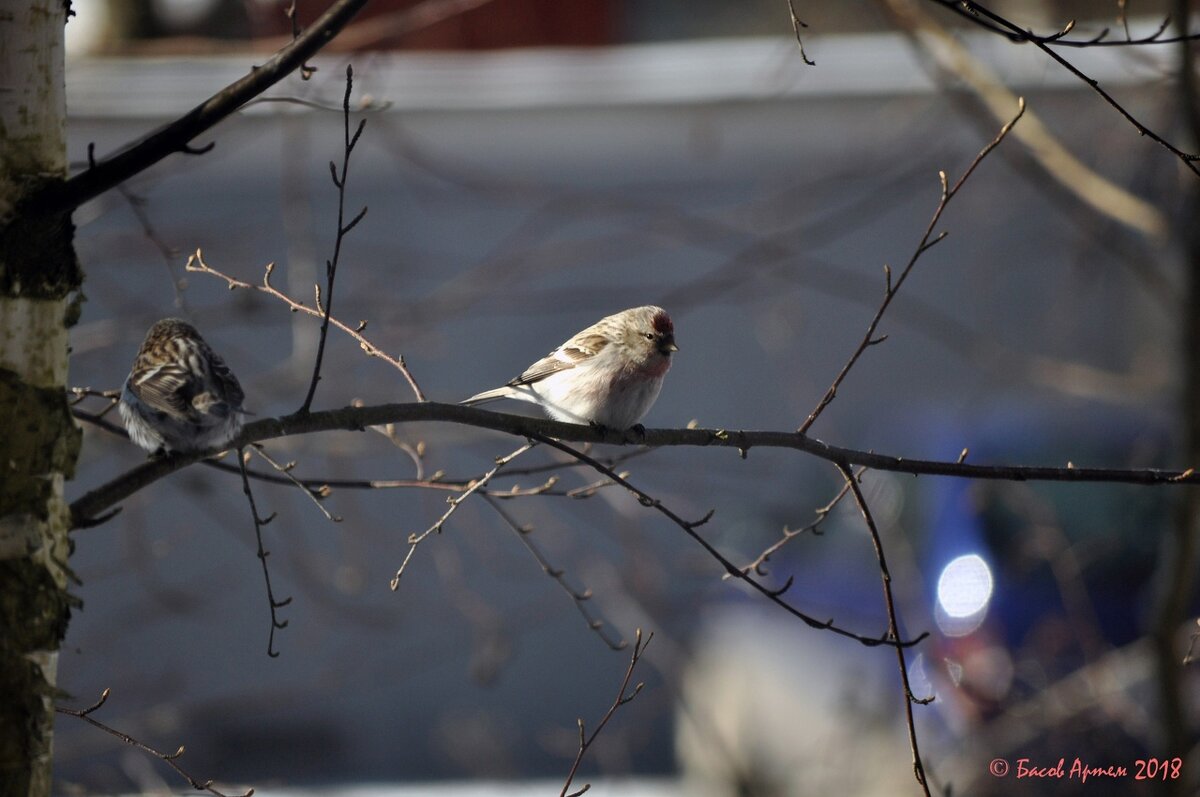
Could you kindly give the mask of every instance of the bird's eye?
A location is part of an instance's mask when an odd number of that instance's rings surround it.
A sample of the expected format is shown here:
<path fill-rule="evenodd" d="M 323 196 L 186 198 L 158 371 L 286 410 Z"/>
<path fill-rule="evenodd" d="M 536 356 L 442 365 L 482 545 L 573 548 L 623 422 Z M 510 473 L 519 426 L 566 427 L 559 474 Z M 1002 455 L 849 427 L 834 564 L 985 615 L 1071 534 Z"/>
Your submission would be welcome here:
<path fill-rule="evenodd" d="M 651 333 L 643 333 L 643 337 L 644 337 L 648 340 L 653 340 L 655 336 Z"/>

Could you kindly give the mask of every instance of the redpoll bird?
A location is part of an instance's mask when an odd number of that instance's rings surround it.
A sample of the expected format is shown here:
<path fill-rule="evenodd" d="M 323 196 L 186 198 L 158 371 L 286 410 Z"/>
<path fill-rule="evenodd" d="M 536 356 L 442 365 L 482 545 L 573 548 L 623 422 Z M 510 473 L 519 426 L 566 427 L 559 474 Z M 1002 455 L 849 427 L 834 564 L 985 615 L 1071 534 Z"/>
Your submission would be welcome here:
<path fill-rule="evenodd" d="M 147 333 L 122 391 L 119 411 L 131 440 L 153 454 L 215 449 L 225 445 L 241 431 L 244 394 L 236 378 L 219 356 L 215 354 L 193 326 L 179 319 L 170 318 L 156 322 Z"/>
<path fill-rule="evenodd" d="M 612 429 L 626 430 L 637 424 L 655 402 L 671 362 L 671 354 L 677 351 L 672 321 L 663 308 L 644 306 L 629 309 L 604 318 L 578 333 L 503 387 L 479 393 L 461 403 L 470 405 L 505 398 L 527 401 L 540 405 L 551 418 L 572 423 L 588 423 Z"/>

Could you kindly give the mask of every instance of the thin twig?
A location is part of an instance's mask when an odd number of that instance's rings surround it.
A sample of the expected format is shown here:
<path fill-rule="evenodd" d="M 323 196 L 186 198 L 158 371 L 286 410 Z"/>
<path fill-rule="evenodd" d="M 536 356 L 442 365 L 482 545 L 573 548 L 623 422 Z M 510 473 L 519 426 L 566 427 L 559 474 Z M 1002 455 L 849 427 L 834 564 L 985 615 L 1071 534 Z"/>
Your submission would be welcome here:
<path fill-rule="evenodd" d="M 257 543 L 257 555 L 261 562 L 269 604 L 271 625 L 268 643 L 268 655 L 273 658 L 279 656 L 279 652 L 274 650 L 273 644 L 276 631 L 287 627 L 288 621 L 279 621 L 277 611 L 293 602 L 291 597 L 277 602 L 273 592 L 267 560 L 269 553 L 264 547 L 262 528 L 276 517 L 275 513 L 263 519 L 258 512 L 245 467 L 246 457 L 243 448 L 238 447 L 237 453 L 242 475 L 243 491 L 247 498 L 251 509 Z"/>
<path fill-rule="evenodd" d="M 624 650 L 628 645 L 625 640 L 612 637 L 607 631 L 604 621 L 593 615 L 587 606 L 593 594 L 589 588 L 578 592 L 566 582 L 565 571 L 552 565 L 540 549 L 531 538 L 532 527 L 520 524 L 500 506 L 497 500 L 485 493 L 481 496 L 514 533 L 545 573 L 554 580 L 567 593 L 587 623 L 588 627 L 598 635 L 608 647 L 615 651 Z"/>
<path fill-rule="evenodd" d="M 293 41 L 299 38 L 301 33 L 301 29 L 298 18 L 297 7 L 297 0 L 291 0 L 289 7 L 285 11 L 285 15 L 289 20 L 291 25 Z M 299 72 L 302 80 L 308 81 L 318 71 L 317 67 L 312 66 L 303 62 L 299 68 Z"/>
<path fill-rule="evenodd" d="M 185 752 L 185 747 L 181 744 L 174 753 L 164 753 L 136 739 L 97 720 L 90 715 L 104 705 L 110 694 L 111 689 L 105 688 L 96 704 L 84 709 L 70 709 L 55 705 L 55 712 L 78 718 L 136 748 L 166 763 L 183 778 L 187 781 L 191 788 L 200 791 L 206 792 L 217 797 L 229 797 L 213 787 L 214 780 L 200 780 L 182 768 L 177 761 Z M 250 788 L 240 797 L 251 797 L 254 793 L 254 789 Z"/>
<path fill-rule="evenodd" d="M 507 464 L 534 447 L 535 443 L 529 442 L 509 454 L 496 459 L 495 466 L 457 495 L 447 498 L 448 508 L 438 520 L 421 534 L 410 534 L 407 541 L 410 547 L 400 566 L 390 582 L 390 586 L 393 591 L 398 589 L 400 579 L 420 543 L 433 533 L 440 533 L 444 524 L 464 500 L 484 486 Z"/>
<path fill-rule="evenodd" d="M 832 511 L 849 492 L 849 485 L 844 483 L 839 492 L 825 505 L 815 510 L 816 518 L 807 525 L 794 529 L 784 528 L 782 535 L 778 540 L 763 550 L 756 559 L 741 568 L 741 572 L 746 573 L 752 571 L 761 576 L 769 575 L 764 566 L 770 558 L 792 539 L 805 533 L 821 534 L 820 527 Z M 861 468 L 856 475 L 860 478 L 867 468 Z M 727 573 L 723 578 L 730 578 Z"/>
<path fill-rule="evenodd" d="M 282 479 L 300 489 L 316 506 L 325 517 L 332 522 L 339 523 L 343 521 L 342 517 L 331 513 L 321 502 L 322 495 L 312 489 L 305 483 L 292 474 L 295 462 L 281 464 L 267 454 L 259 444 L 252 444 L 249 449 L 265 461 L 280 474 Z M 243 464 L 242 471 L 247 472 Z"/>
<path fill-rule="evenodd" d="M 614 471 L 591 457 L 555 439 L 532 433 L 528 437 L 558 449 L 588 464 L 594 469 L 607 476 L 633 494 L 643 506 L 654 509 L 668 518 L 708 552 L 732 578 L 743 582 L 770 601 L 813 628 L 821 630 L 828 630 L 871 647 L 883 644 L 905 646 L 915 645 L 927 636 L 927 632 L 912 640 L 889 639 L 886 635 L 878 637 L 865 636 L 837 626 L 832 620 L 821 621 L 801 611 L 783 599 L 783 594 L 793 585 L 790 578 L 781 588 L 771 589 L 738 568 L 695 530 L 710 520 L 715 511 L 709 512 L 697 521 L 686 521 L 660 501 L 634 485 Z"/>
<path fill-rule="evenodd" d="M 290 95 L 278 95 L 274 96 L 259 97 L 246 103 L 242 108 L 248 108 L 260 104 L 290 104 L 308 108 L 315 110 L 342 113 L 343 108 L 339 105 L 330 105 L 318 101 Z M 394 106 L 391 101 L 362 100 L 355 109 L 357 113 L 377 113 L 389 110 Z"/>
<path fill-rule="evenodd" d="M 838 464 L 838 468 L 850 488 L 871 535 L 877 558 L 882 582 L 889 627 L 888 634 L 890 640 L 896 641 L 900 639 L 898 622 L 891 587 L 891 579 L 877 526 L 855 475 L 847 465 Z M 927 797 L 931 794 L 920 754 L 914 719 L 913 704 L 929 704 L 934 698 L 916 698 L 912 692 L 903 648 L 896 644 L 897 660 L 904 692 L 904 699 L 908 732 L 913 761 L 914 776 Z"/>
<path fill-rule="evenodd" d="M 802 39 L 801 30 L 809 26 L 801 20 L 796 13 L 794 0 L 788 0 L 789 12 L 795 38 L 799 48 L 801 59 L 806 65 L 815 66 L 815 61 L 809 59 L 806 53 Z"/>
<path fill-rule="evenodd" d="M 1054 50 L 1054 46 L 1096 47 L 1106 44 L 1113 46 L 1128 46 L 1132 44 L 1161 44 L 1190 41 L 1200 38 L 1200 34 L 1190 34 L 1178 37 L 1162 37 L 1156 34 L 1143 40 L 1105 42 L 1100 37 L 1080 42 L 1062 39 L 1060 35 L 1039 36 L 972 0 L 932 0 L 937 4 L 955 12 L 991 31 L 1005 36 L 1015 43 L 1029 42 L 1039 49 L 1094 91 L 1142 134 L 1175 155 L 1193 173 L 1200 175 L 1200 169 L 1197 165 L 1200 155 L 1183 151 L 1169 142 L 1140 121 L 1092 78 Z M 1170 20 L 1166 20 L 1160 31 L 1165 29 Z"/>
<path fill-rule="evenodd" d="M 1127 42 L 1132 41 L 1132 37 L 1129 26 L 1127 12 L 1127 0 L 1118 0 L 1118 19 L 1125 33 L 1125 39 Z M 1166 26 L 1164 25 L 1163 31 Z"/>
<path fill-rule="evenodd" d="M 76 398 L 69 403 L 73 406 L 88 397 L 96 397 L 103 398 L 114 404 L 118 402 L 121 394 L 121 390 L 100 390 L 89 387 L 71 387 L 67 390 Z"/>
<path fill-rule="evenodd" d="M 325 315 L 322 311 L 295 300 L 275 288 L 270 281 L 275 264 L 270 262 L 265 268 L 262 285 L 255 285 L 236 279 L 208 266 L 203 259 L 202 253 L 199 249 L 188 259 L 185 270 L 205 274 L 217 277 L 225 281 L 231 290 L 238 289 L 249 289 L 259 291 L 282 301 L 294 312 L 303 312 L 318 318 L 324 319 Z M 427 400 L 405 363 L 403 356 L 393 357 L 365 338 L 362 334 L 368 323 L 360 321 L 355 327 L 351 327 L 330 315 L 329 322 L 356 340 L 366 355 L 383 360 L 401 372 L 410 386 L 417 400 L 422 402 Z"/>
<path fill-rule="evenodd" d="M 145 236 L 160 253 L 173 288 L 175 306 L 186 314 L 188 310 L 184 291 L 186 280 L 176 277 L 174 270 L 179 251 L 164 241 L 154 227 L 145 208 L 147 202 L 146 198 L 135 193 L 122 183 L 116 187 L 118 191 L 128 203 Z M 89 158 L 91 158 L 91 149 L 89 144 Z"/>
<path fill-rule="evenodd" d="M 542 465 L 506 469 L 503 475 L 507 478 L 522 475 L 534 475 L 566 469 L 579 468 L 587 468 L 586 464 L 574 459 L 566 461 L 552 461 Z M 630 460 L 641 457 L 653 452 L 655 449 L 651 447 L 640 447 L 634 449 L 618 453 L 605 457 L 596 457 L 613 469 Z M 581 450 L 585 453 L 592 453 L 592 443 L 585 443 Z"/>
<path fill-rule="evenodd" d="M 834 399 L 841 384 L 867 348 L 882 342 L 887 336 L 876 337 L 875 332 L 884 314 L 923 253 L 945 238 L 946 232 L 934 236 L 934 231 L 946 207 L 988 154 L 1000 144 L 1025 111 L 1024 98 L 1018 98 L 1018 112 L 977 155 L 956 182 L 950 187 L 944 170 L 938 173 L 941 186 L 941 198 L 918 244 L 898 277 L 893 278 L 890 267 L 884 266 L 886 281 L 884 296 L 862 339 L 821 399 L 797 431 L 802 434 L 806 433 L 824 410 Z"/>
<path fill-rule="evenodd" d="M 97 390 L 87 387 L 69 387 L 68 392 L 74 397 L 68 399 L 68 403 L 76 417 L 83 416 L 86 420 L 93 421 L 99 425 L 116 429 L 120 429 L 121 434 L 127 437 L 127 432 L 104 420 L 104 417 L 118 406 L 122 390 Z M 108 403 L 99 413 L 91 413 L 78 409 L 77 405 L 89 397 L 98 397 L 106 399 Z"/>
<path fill-rule="evenodd" d="M 326 261 L 326 275 L 327 279 L 321 328 L 311 381 L 306 396 L 298 414 L 307 414 L 310 410 L 317 386 L 321 378 L 320 374 L 332 309 L 334 284 L 344 237 L 363 219 L 368 210 L 365 205 L 349 223 L 345 222 L 345 193 L 350 157 L 365 127 L 366 119 L 361 119 L 353 135 L 350 131 L 350 108 L 349 104 L 353 83 L 353 67 L 348 63 L 346 70 L 346 86 L 343 101 L 344 145 L 342 166 L 340 174 L 332 160 L 329 165 L 331 176 L 338 193 L 337 229 L 332 259 Z M 316 293 L 317 310 L 321 311 L 322 295 L 318 287 Z"/>
<path fill-rule="evenodd" d="M 1041 35 L 1020 28 L 1012 23 L 1006 25 L 990 22 L 978 13 L 983 7 L 976 3 L 964 3 L 957 0 L 933 0 L 934 3 L 958 14 L 990 32 L 1000 35 L 1014 43 L 1032 42 L 1052 46 L 1086 49 L 1101 47 L 1134 47 L 1188 42 L 1200 40 L 1200 33 L 1184 33 L 1172 36 L 1163 36 L 1173 20 L 1166 16 L 1153 33 L 1134 39 L 1129 29 L 1124 0 L 1118 0 L 1119 20 L 1125 34 L 1125 39 L 1110 39 L 1111 29 L 1105 26 L 1098 34 L 1082 39 L 1070 39 L 1065 37 L 1075 28 L 1073 19 L 1062 29 L 1052 34 Z M 990 12 L 991 18 L 995 19 L 999 16 Z"/>
<path fill-rule="evenodd" d="M 379 433 L 408 456 L 413 463 L 415 470 L 415 478 L 424 480 L 424 453 L 425 445 L 423 441 L 419 441 L 414 445 L 399 437 L 393 424 L 385 424 L 387 425 L 370 427 L 372 431 Z"/>
<path fill-rule="evenodd" d="M 580 789 L 567 794 L 586 752 L 619 708 L 632 701 L 644 687 L 644 682 L 638 682 L 634 687 L 632 693 L 628 691 L 633 674 L 641 657 L 653 638 L 653 632 L 649 633 L 643 642 L 642 628 L 638 628 L 630 661 L 614 700 L 596 727 L 590 735 L 586 735 L 584 722 L 582 718 L 577 719 L 579 734 L 579 747 L 565 782 L 560 793 L 560 797 L 578 797 L 590 789 L 590 784 L 586 784 Z"/>
<path fill-rule="evenodd" d="M 1065 194 L 1087 206 L 1107 219 L 1113 219 L 1142 236 L 1162 239 L 1168 228 L 1167 214 L 1157 206 L 1100 174 L 1093 166 L 1086 163 L 1054 134 L 1035 112 L 1029 110 L 1012 135 L 1024 148 L 1030 164 L 1060 186 Z M 959 84 L 966 85 L 997 123 L 1006 122 L 1018 96 L 1005 85 L 998 73 L 970 51 L 960 38 L 938 22 L 933 13 L 927 13 L 913 0 L 879 0 L 897 24 L 931 60 L 928 71 L 938 76 L 951 95 L 956 96 Z M 1168 304 L 1174 305 L 1175 292 L 1170 290 Z M 1150 287 L 1160 287 L 1162 280 L 1160 276 L 1158 285 L 1151 281 Z M 991 122 L 978 121 L 990 130 Z"/>

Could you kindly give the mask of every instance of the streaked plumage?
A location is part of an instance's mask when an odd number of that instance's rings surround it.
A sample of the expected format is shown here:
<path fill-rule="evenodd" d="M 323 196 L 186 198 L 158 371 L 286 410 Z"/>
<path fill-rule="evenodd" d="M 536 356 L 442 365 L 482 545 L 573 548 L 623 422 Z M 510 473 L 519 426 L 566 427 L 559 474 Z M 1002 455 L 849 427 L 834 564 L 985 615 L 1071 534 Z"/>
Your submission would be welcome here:
<path fill-rule="evenodd" d="M 193 326 L 179 319 L 169 318 L 155 323 L 147 333 L 122 391 L 119 411 L 132 441 L 152 454 L 218 449 L 235 437 L 242 427 L 244 393 L 237 379 L 224 362 L 208 345 Z"/>
<path fill-rule="evenodd" d="M 471 405 L 506 398 L 539 404 L 551 418 L 572 423 L 590 423 L 623 431 L 637 424 L 655 402 L 671 362 L 671 354 L 677 350 L 671 318 L 663 309 L 655 306 L 644 306 L 629 309 L 604 318 L 578 333 L 502 387 L 480 393 L 461 403 Z"/>

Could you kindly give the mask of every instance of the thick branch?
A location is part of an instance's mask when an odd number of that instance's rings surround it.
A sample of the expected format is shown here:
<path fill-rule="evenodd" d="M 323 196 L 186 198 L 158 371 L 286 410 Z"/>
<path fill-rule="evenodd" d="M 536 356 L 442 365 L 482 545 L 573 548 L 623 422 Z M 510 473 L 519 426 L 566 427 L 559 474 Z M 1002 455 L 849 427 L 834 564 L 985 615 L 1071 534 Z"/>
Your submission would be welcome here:
<path fill-rule="evenodd" d="M 884 471 L 993 480 L 1123 483 L 1152 485 L 1200 483 L 1200 476 L 1191 468 L 1184 470 L 1091 468 L 1002 465 L 986 465 L 899 457 L 840 447 L 794 432 L 768 431 L 732 431 L 708 429 L 650 429 L 640 441 L 649 447 L 690 446 L 733 448 L 744 453 L 755 447 L 795 449 L 834 463 L 858 465 Z M 231 448 L 287 436 L 337 430 L 363 431 L 370 426 L 392 423 L 431 422 L 457 423 L 524 437 L 549 436 L 565 441 L 622 444 L 628 442 L 621 432 L 530 417 L 505 414 L 462 405 L 426 402 L 343 408 L 255 421 L 246 425 Z M 153 482 L 206 457 L 205 452 L 150 460 L 76 499 L 71 506 L 75 529 Z"/>
<path fill-rule="evenodd" d="M 30 195 L 17 209 L 18 214 L 49 214 L 67 212 L 134 176 L 173 153 L 191 151 L 190 142 L 299 67 L 337 34 L 366 4 L 367 0 L 338 0 L 306 31 L 280 50 L 263 65 L 253 68 L 249 74 L 223 89 L 181 117 L 64 182 L 47 184 L 45 188 Z"/>

